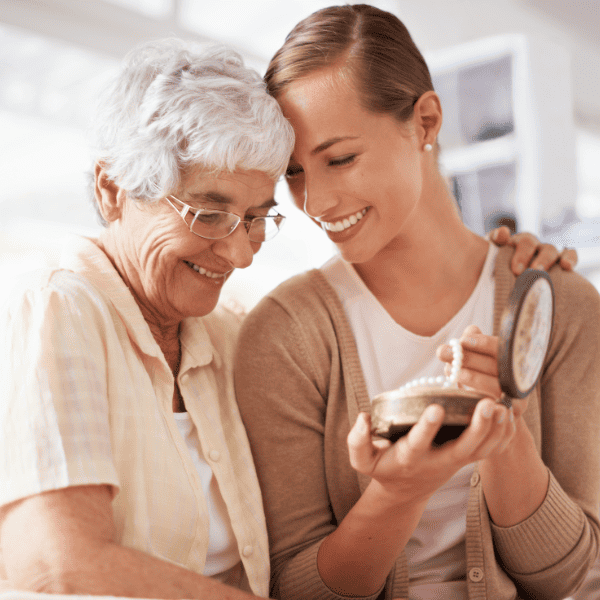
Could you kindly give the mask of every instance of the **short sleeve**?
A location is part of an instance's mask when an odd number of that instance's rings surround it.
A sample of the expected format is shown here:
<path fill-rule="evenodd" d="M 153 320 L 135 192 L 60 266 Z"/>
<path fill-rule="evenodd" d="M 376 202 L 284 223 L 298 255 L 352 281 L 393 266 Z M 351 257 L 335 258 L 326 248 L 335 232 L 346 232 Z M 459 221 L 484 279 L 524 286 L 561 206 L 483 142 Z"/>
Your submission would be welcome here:
<path fill-rule="evenodd" d="M 112 456 L 107 391 L 105 332 L 111 321 L 110 312 L 101 297 L 90 284 L 77 275 L 66 271 L 43 271 L 30 276 L 10 293 L 0 312 L 0 329 L 3 333 L 0 360 L 2 371 L 0 382 L 0 506 L 42 492 L 76 485 L 107 484 L 118 487 L 118 478 Z"/>

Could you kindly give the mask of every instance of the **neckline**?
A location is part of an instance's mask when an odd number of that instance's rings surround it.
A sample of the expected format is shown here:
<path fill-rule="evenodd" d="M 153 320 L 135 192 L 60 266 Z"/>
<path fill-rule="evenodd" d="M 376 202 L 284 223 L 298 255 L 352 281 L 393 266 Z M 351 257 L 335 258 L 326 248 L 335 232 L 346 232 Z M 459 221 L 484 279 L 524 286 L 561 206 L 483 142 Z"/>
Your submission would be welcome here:
<path fill-rule="evenodd" d="M 388 327 L 398 329 L 402 335 L 406 336 L 415 341 L 426 343 L 445 337 L 456 321 L 460 319 L 461 314 L 473 304 L 481 293 L 485 280 L 491 276 L 499 248 L 489 241 L 489 246 L 481 273 L 473 290 L 465 302 L 449 321 L 444 324 L 440 329 L 431 336 L 423 336 L 410 331 L 395 321 L 367 286 L 358 274 L 351 263 L 345 261 L 341 255 L 335 256 L 322 267 L 327 272 L 326 267 L 338 264 L 342 265 L 357 293 L 353 294 L 344 294 L 340 299 L 345 309 L 349 310 L 356 299 L 362 301 L 366 297 L 371 305 L 379 314 L 380 319 L 387 323 Z"/>

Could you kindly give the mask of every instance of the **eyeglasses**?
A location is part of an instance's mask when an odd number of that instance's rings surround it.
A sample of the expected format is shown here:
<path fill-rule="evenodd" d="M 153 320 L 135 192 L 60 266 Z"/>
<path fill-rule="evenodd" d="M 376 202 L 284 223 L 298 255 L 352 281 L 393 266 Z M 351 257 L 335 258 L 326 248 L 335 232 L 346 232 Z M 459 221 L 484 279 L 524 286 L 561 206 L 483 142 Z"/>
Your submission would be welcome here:
<path fill-rule="evenodd" d="M 223 211 L 202 208 L 198 209 L 194 208 L 171 195 L 164 198 L 175 210 L 189 227 L 190 231 L 202 238 L 213 240 L 223 239 L 233 233 L 241 221 L 244 225 L 250 241 L 255 242 L 264 242 L 273 238 L 278 232 L 286 218 L 271 208 L 266 216 L 259 216 L 243 219 L 235 214 Z M 179 210 L 172 201 L 177 203 L 183 207 Z"/>

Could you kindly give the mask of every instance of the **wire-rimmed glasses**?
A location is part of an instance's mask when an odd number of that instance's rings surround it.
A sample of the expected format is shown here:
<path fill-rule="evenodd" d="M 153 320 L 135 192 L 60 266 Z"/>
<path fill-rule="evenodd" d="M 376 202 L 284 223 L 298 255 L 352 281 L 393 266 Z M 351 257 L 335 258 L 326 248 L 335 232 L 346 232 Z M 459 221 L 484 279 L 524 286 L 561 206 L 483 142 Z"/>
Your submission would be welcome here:
<path fill-rule="evenodd" d="M 189 227 L 190 231 L 201 238 L 213 240 L 223 239 L 233 233 L 239 223 L 243 223 L 251 242 L 263 242 L 272 239 L 278 232 L 285 220 L 284 216 L 276 212 L 273 208 L 269 209 L 269 214 L 262 216 L 257 216 L 244 219 L 235 214 L 224 211 L 200 208 L 194 208 L 171 195 L 164 198 L 175 210 Z M 182 208 L 178 209 L 172 201 L 178 203 Z"/>

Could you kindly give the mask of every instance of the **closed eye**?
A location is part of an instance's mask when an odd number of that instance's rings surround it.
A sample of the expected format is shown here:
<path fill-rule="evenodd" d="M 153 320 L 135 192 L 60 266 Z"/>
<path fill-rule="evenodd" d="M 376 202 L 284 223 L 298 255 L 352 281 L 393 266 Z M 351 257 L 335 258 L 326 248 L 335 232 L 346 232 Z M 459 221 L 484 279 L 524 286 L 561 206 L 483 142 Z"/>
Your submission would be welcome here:
<path fill-rule="evenodd" d="M 330 159 L 328 163 L 329 166 L 341 166 L 346 165 L 351 163 L 355 160 L 356 156 L 356 155 L 352 154 L 347 156 L 342 157 L 333 159 Z"/>
<path fill-rule="evenodd" d="M 289 180 L 295 177 L 301 173 L 303 172 L 303 170 L 301 166 L 297 165 L 289 165 L 285 173 L 285 178 Z"/>

